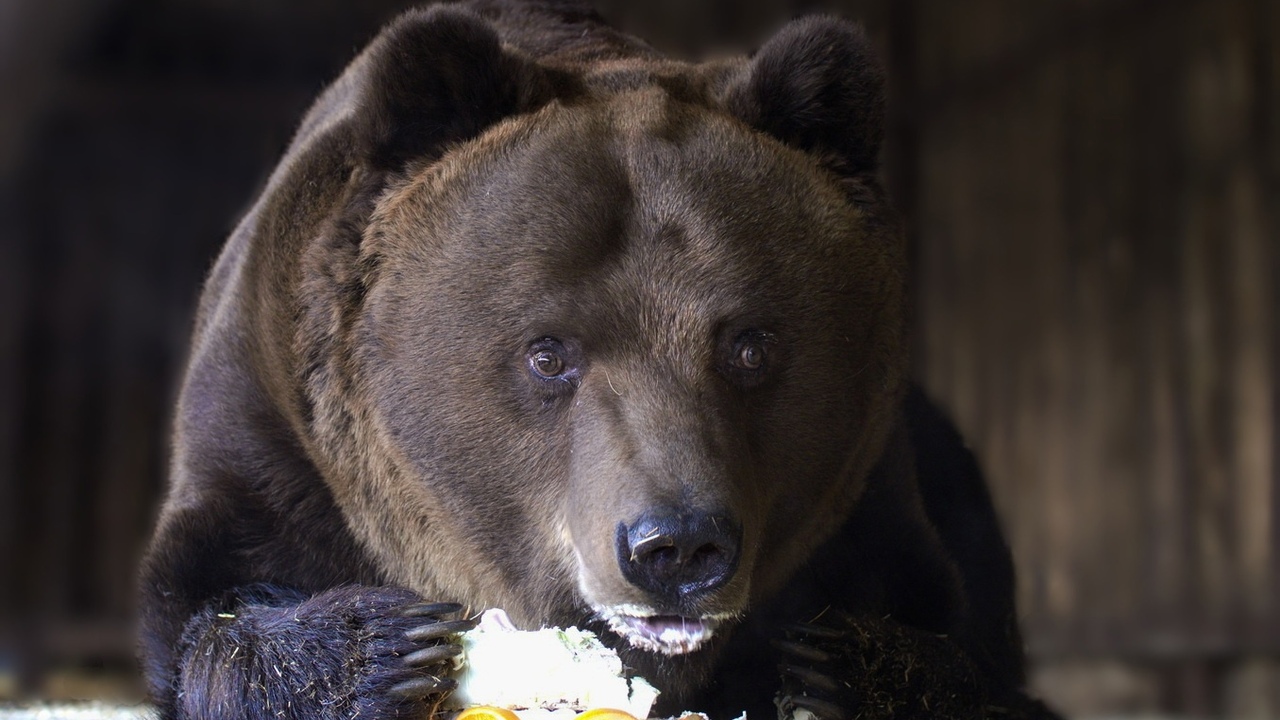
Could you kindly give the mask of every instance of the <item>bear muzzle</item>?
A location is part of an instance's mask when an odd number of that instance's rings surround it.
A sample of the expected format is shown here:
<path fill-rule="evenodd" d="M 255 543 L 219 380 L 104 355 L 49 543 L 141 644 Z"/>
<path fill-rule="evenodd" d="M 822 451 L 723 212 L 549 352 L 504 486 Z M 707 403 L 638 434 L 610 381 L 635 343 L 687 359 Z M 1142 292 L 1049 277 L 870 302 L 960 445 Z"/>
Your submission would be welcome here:
<path fill-rule="evenodd" d="M 646 512 L 631 523 L 618 522 L 615 543 L 616 559 L 623 578 L 651 601 L 643 604 L 597 605 L 594 609 L 613 631 L 627 640 L 633 647 L 667 655 L 685 654 L 701 648 L 724 622 L 735 619 L 737 612 L 708 613 L 699 610 L 714 593 L 732 580 L 738 567 L 742 544 L 742 525 L 725 513 L 658 508 Z"/>

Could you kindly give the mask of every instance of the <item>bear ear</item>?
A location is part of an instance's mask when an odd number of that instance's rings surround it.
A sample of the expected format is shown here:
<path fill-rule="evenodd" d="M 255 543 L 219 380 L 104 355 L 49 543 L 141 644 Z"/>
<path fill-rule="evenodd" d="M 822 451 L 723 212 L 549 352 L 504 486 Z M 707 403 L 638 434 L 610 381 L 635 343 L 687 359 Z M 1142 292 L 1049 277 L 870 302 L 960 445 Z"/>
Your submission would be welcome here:
<path fill-rule="evenodd" d="M 440 6 L 404 13 L 380 34 L 370 51 L 369 67 L 356 119 L 358 140 L 364 160 L 377 170 L 400 171 L 409 160 L 440 155 L 448 145 L 477 137 L 485 128 L 508 116 L 532 109 L 548 101 L 554 93 L 547 73 L 534 63 L 504 51 L 496 31 L 478 16 L 456 8 Z"/>
<path fill-rule="evenodd" d="M 836 171 L 848 175 L 875 170 L 884 130 L 885 113 L 884 70 L 860 26 L 833 17 L 815 16 L 796 20 L 785 26 L 759 50 L 739 75 L 730 81 L 724 97 L 725 108 L 738 118 L 796 148 L 816 154 Z"/>

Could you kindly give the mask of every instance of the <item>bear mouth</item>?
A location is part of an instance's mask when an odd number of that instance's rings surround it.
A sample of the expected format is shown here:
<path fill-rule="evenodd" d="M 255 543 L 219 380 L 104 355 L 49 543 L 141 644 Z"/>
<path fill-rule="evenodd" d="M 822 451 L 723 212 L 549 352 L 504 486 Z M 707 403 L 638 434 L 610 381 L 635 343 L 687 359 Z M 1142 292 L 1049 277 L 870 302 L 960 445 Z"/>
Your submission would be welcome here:
<path fill-rule="evenodd" d="M 724 622 L 733 618 L 733 614 L 715 615 L 706 615 L 694 618 L 675 615 L 658 614 L 646 608 L 628 607 L 596 607 L 596 613 L 606 623 L 610 630 L 624 639 L 634 648 L 669 656 L 683 655 L 697 651 L 706 645 Z"/>

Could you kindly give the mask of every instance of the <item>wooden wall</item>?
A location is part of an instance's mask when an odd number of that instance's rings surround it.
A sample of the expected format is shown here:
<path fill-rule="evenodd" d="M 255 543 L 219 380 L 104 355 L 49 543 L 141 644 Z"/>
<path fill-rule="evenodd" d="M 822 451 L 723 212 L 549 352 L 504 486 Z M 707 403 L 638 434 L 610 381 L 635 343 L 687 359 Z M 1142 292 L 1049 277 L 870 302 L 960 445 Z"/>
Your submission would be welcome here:
<path fill-rule="evenodd" d="M 914 234 L 918 256 L 918 367 L 928 387 L 952 409 L 990 474 L 1021 572 L 1020 601 L 1032 654 L 1049 663 L 1116 657 L 1172 671 L 1150 694 L 1172 710 L 1220 711 L 1234 660 L 1280 653 L 1280 498 L 1277 494 L 1277 304 L 1280 45 L 1276 4 L 1262 1 L 1042 3 L 986 0 L 968 3 L 916 2 Z"/>

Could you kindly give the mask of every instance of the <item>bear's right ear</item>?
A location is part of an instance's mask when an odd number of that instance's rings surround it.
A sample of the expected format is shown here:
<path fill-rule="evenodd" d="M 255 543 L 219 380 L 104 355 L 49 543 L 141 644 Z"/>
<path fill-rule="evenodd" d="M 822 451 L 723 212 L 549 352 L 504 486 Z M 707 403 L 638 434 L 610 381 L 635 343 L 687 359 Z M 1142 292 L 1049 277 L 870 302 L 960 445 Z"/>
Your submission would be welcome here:
<path fill-rule="evenodd" d="M 504 51 L 496 31 L 478 16 L 453 7 L 436 6 L 429 9 L 407 11 L 383 31 L 369 51 L 369 66 L 355 122 L 363 159 L 376 170 L 397 171 L 411 160 L 440 155 L 448 145 L 476 137 L 487 127 L 508 116 L 536 108 L 555 94 L 550 76 L 541 66 Z"/>
<path fill-rule="evenodd" d="M 790 22 L 765 44 L 736 77 L 731 79 L 722 98 L 727 110 L 744 122 L 794 147 L 814 154 L 835 171 L 849 175 L 876 170 L 885 121 L 884 71 L 864 32 L 856 25 L 834 17 L 814 16 Z"/>

